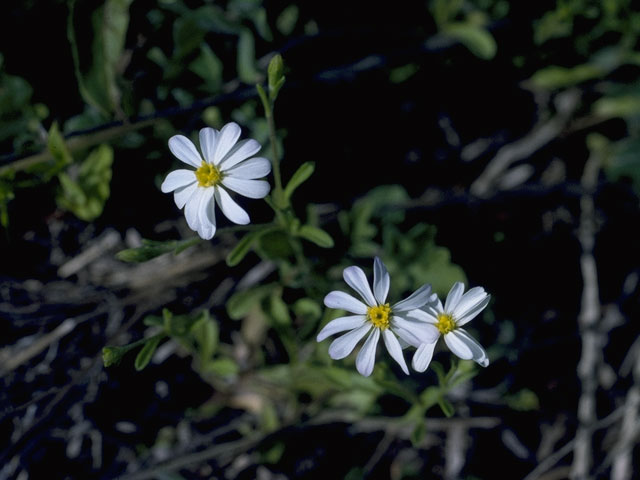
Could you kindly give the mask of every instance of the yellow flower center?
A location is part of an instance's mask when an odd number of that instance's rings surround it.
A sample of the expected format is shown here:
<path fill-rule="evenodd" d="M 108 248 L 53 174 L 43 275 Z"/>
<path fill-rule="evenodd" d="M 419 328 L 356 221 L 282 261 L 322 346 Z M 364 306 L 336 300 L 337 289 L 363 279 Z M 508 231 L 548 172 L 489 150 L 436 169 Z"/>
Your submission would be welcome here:
<path fill-rule="evenodd" d="M 391 309 L 388 303 L 387 304 L 368 307 L 367 312 L 367 316 L 369 320 L 374 326 L 383 330 L 388 328 L 390 320 L 391 314 Z"/>
<path fill-rule="evenodd" d="M 437 315 L 437 320 L 436 326 L 439 331 L 443 335 L 452 331 L 457 328 L 456 323 L 453 318 L 451 314 L 441 313 Z"/>
<path fill-rule="evenodd" d="M 217 185 L 221 181 L 222 175 L 218 169 L 213 165 L 207 163 L 203 161 L 201 166 L 196 170 L 195 174 L 198 181 L 199 186 L 204 187 L 209 187 Z"/>

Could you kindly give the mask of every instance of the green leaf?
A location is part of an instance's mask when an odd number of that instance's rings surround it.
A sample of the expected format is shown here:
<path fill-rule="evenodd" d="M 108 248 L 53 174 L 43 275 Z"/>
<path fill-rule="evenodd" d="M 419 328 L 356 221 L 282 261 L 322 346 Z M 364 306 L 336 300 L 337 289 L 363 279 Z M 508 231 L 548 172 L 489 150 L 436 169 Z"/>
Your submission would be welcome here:
<path fill-rule="evenodd" d="M 291 324 L 291 319 L 289 311 L 287 304 L 283 301 L 280 293 L 274 292 L 270 297 L 268 308 L 268 312 L 277 325 L 286 326 Z"/>
<path fill-rule="evenodd" d="M 209 312 L 205 310 L 200 320 L 195 323 L 192 329 L 192 332 L 198 346 L 199 357 L 204 362 L 210 360 L 217 351 L 219 340 L 219 328 L 217 322 L 209 316 Z"/>
<path fill-rule="evenodd" d="M 178 240 L 163 241 L 157 241 L 142 239 L 142 246 L 130 249 L 126 249 L 121 251 L 116 254 L 117 258 L 122 261 L 132 263 L 138 263 L 145 262 L 161 255 L 172 252 L 176 255 L 201 241 L 202 240 L 198 237 L 177 241 Z"/>
<path fill-rule="evenodd" d="M 262 235 L 259 240 L 259 248 L 261 253 L 265 256 L 271 259 L 282 259 L 287 258 L 293 254 L 293 251 L 287 234 L 281 230 L 273 230 Z"/>
<path fill-rule="evenodd" d="M 323 230 L 319 228 L 308 225 L 304 225 L 298 230 L 297 235 L 310 241 L 323 248 L 330 248 L 334 246 L 334 242 L 330 235 Z"/>
<path fill-rule="evenodd" d="M 204 80 L 207 90 L 212 93 L 217 93 L 221 89 L 223 78 L 223 65 L 221 61 L 206 43 L 202 43 L 200 47 L 200 54 L 195 61 L 190 64 L 190 69 Z"/>
<path fill-rule="evenodd" d="M 424 419 L 420 419 L 422 420 L 416 422 L 414 428 L 411 433 L 410 440 L 413 446 L 417 447 L 421 444 L 424 439 L 426 432 L 426 423 Z"/>
<path fill-rule="evenodd" d="M 134 364 L 136 370 L 140 371 L 146 367 L 149 363 L 159 344 L 162 337 L 158 335 L 148 339 L 143 347 L 136 357 Z"/>
<path fill-rule="evenodd" d="M 244 318 L 252 308 L 259 304 L 263 299 L 267 297 L 276 286 L 275 284 L 269 284 L 265 285 L 260 285 L 247 290 L 235 293 L 227 302 L 227 311 L 230 317 L 234 320 L 238 320 Z"/>
<path fill-rule="evenodd" d="M 203 369 L 205 373 L 207 373 L 222 377 L 232 377 L 238 374 L 239 368 L 237 364 L 234 360 L 224 357 L 226 358 L 220 358 L 206 363 Z"/>
<path fill-rule="evenodd" d="M 48 180 L 62 169 L 73 162 L 73 158 L 66 145 L 58 126 L 57 122 L 54 122 L 50 128 L 47 139 L 47 147 L 54 160 L 53 165 L 49 165 L 45 174 L 45 178 Z"/>
<path fill-rule="evenodd" d="M 281 34 L 285 36 L 289 36 L 293 31 L 298 20 L 299 14 L 299 9 L 297 5 L 291 4 L 284 9 L 276 19 L 276 27 Z"/>
<path fill-rule="evenodd" d="M 238 75 L 241 81 L 249 84 L 253 84 L 257 82 L 260 76 L 256 68 L 254 38 L 250 29 L 243 29 L 239 36 L 238 42 L 237 59 L 237 67 Z"/>
<path fill-rule="evenodd" d="M 456 22 L 445 25 L 444 33 L 457 40 L 476 56 L 485 60 L 490 60 L 496 55 L 497 47 L 495 40 L 489 31 L 484 27 L 467 22 Z"/>
<path fill-rule="evenodd" d="M 296 316 L 303 317 L 310 320 L 315 320 L 319 319 L 322 315 L 322 308 L 320 304 L 316 301 L 310 298 L 305 297 L 297 300 L 293 305 L 292 309 Z"/>
<path fill-rule="evenodd" d="M 529 411 L 538 410 L 540 407 L 538 396 L 531 390 L 525 388 L 512 395 L 508 395 L 504 397 L 507 404 L 511 409 L 518 411 Z"/>
<path fill-rule="evenodd" d="M 205 31 L 200 25 L 197 17 L 194 12 L 178 17 L 173 24 L 173 40 L 174 44 L 173 61 L 178 62 L 192 52 L 200 47 L 203 42 L 205 35 Z"/>
<path fill-rule="evenodd" d="M 297 188 L 303 183 L 311 177 L 314 172 L 315 168 L 315 163 L 310 161 L 304 163 L 298 168 L 289 181 L 284 189 L 284 195 L 286 200 L 289 201 L 292 195 Z"/>
<path fill-rule="evenodd" d="M 76 76 L 79 86 L 80 93 L 85 101 L 105 114 L 111 113 L 119 110 L 121 92 L 117 82 L 129 21 L 129 7 L 132 0 L 106 0 L 103 5 L 96 9 L 92 16 L 93 31 L 94 35 L 92 45 L 91 66 L 84 75 L 73 25 L 73 6 L 76 1 L 70 1 L 70 9 L 67 27 L 67 34 L 71 44 Z"/>
<path fill-rule="evenodd" d="M 428 409 L 439 402 L 439 400 L 442 396 L 442 392 L 440 387 L 430 386 L 425 389 L 420 395 L 420 399 L 421 403 L 425 410 Z"/>
<path fill-rule="evenodd" d="M 442 410 L 446 417 L 450 418 L 451 417 L 455 414 L 455 410 L 452 404 L 446 398 L 442 397 L 440 397 L 439 401 L 438 399 L 438 404 Z"/>
<path fill-rule="evenodd" d="M 247 233 L 240 239 L 236 245 L 226 257 L 226 262 L 228 266 L 232 267 L 240 263 L 250 250 L 258 239 L 269 232 L 274 231 L 276 227 L 268 226 L 264 226 L 264 228 L 253 230 Z"/>
<path fill-rule="evenodd" d="M 569 68 L 557 66 L 550 66 L 536 72 L 530 79 L 535 86 L 542 89 L 551 90 L 555 90 L 570 87 L 586 81 L 598 78 L 605 72 L 599 67 L 591 64 L 584 64 Z"/>
<path fill-rule="evenodd" d="M 626 138 L 603 148 L 603 169 L 607 177 L 612 181 L 617 181 L 622 178 L 631 180 L 633 188 L 637 195 L 640 195 L 640 139 L 636 138 Z M 592 133 L 588 138 L 590 144 L 595 144 Z"/>
<path fill-rule="evenodd" d="M 14 198 L 13 184 L 14 172 L 10 170 L 0 175 L 0 225 L 6 229 L 9 224 L 8 203 Z"/>
<path fill-rule="evenodd" d="M 91 221 L 99 217 L 110 194 L 110 182 L 112 175 L 113 150 L 108 144 L 102 144 L 91 152 L 82 163 L 75 179 L 63 172 L 58 175 L 62 188 L 62 193 L 56 198 L 59 206 L 72 212 L 79 218 L 86 221 Z"/>

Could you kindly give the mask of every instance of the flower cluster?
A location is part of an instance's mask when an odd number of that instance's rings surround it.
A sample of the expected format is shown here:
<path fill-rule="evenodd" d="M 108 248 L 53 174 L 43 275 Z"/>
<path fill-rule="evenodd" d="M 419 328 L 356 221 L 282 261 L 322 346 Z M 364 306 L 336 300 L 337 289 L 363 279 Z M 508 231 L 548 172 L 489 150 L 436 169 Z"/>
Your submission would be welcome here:
<path fill-rule="evenodd" d="M 472 360 L 485 367 L 489 364 L 486 352 L 462 326 L 471 320 L 487 306 L 490 296 L 480 287 L 474 287 L 464 294 L 464 285 L 459 282 L 455 283 L 447 296 L 444 307 L 436 294 L 431 294 L 431 285 L 424 285 L 406 299 L 391 305 L 386 302 L 390 284 L 390 277 L 382 261 L 376 257 L 374 261 L 374 277 L 372 290 L 362 269 L 354 266 L 346 268 L 343 273 L 344 281 L 358 293 L 364 302 L 344 292 L 332 291 L 325 298 L 324 302 L 327 307 L 341 309 L 354 314 L 332 320 L 318 333 L 317 342 L 337 333 L 347 332 L 332 341 L 328 354 L 334 359 L 342 359 L 350 354 L 363 337 L 367 337 L 356 358 L 356 368 L 363 376 L 369 376 L 373 371 L 377 344 L 381 335 L 388 352 L 405 373 L 409 373 L 402 351 L 403 347 L 412 346 L 416 348 L 412 361 L 412 367 L 419 372 L 425 371 L 431 360 L 438 338 L 443 335 L 445 343 L 454 354 L 463 359 Z"/>

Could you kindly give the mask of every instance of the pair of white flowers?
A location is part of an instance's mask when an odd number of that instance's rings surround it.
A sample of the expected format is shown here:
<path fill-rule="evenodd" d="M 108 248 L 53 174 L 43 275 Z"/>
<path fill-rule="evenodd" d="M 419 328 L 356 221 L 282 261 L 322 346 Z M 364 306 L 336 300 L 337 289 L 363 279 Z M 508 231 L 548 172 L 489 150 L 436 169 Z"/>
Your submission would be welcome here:
<path fill-rule="evenodd" d="M 199 133 L 201 154 L 189 139 L 182 135 L 175 135 L 169 139 L 169 149 L 179 160 L 196 169 L 178 169 L 168 174 L 161 186 L 161 190 L 166 193 L 173 192 L 176 205 L 184 211 L 188 226 L 202 238 L 208 240 L 214 236 L 216 230 L 215 203 L 228 219 L 237 224 L 246 225 L 250 221 L 248 213 L 234 201 L 228 191 L 232 191 L 243 196 L 256 199 L 264 198 L 270 191 L 270 183 L 259 179 L 268 175 L 271 170 L 271 165 L 268 159 L 254 156 L 261 149 L 261 145 L 253 139 L 238 141 L 242 129 L 234 122 L 226 124 L 220 131 L 212 128 L 202 128 Z"/>
<path fill-rule="evenodd" d="M 419 372 L 425 371 L 431 361 L 438 338 L 442 336 L 449 349 L 460 358 L 474 361 L 485 367 L 490 363 L 485 350 L 462 327 L 482 311 L 489 304 L 490 296 L 480 287 L 475 287 L 464 293 L 464 285 L 458 282 L 453 285 L 443 306 L 436 294 L 431 294 L 431 285 L 424 285 L 406 299 L 392 305 L 386 303 L 390 284 L 390 277 L 382 261 L 376 257 L 374 261 L 373 292 L 370 287 L 365 274 L 361 268 L 354 266 L 346 268 L 342 274 L 346 283 L 361 296 L 365 303 L 344 292 L 332 291 L 325 298 L 324 302 L 327 307 L 341 309 L 354 314 L 332 320 L 321 330 L 317 337 L 319 342 L 336 333 L 348 332 L 333 340 L 329 348 L 329 355 L 334 359 L 346 358 L 366 335 L 367 337 L 356 358 L 356 368 L 363 376 L 369 376 L 373 371 L 377 345 L 381 335 L 388 352 L 405 373 L 409 373 L 402 351 L 403 347 L 412 346 L 416 348 L 412 361 L 412 367 Z"/>

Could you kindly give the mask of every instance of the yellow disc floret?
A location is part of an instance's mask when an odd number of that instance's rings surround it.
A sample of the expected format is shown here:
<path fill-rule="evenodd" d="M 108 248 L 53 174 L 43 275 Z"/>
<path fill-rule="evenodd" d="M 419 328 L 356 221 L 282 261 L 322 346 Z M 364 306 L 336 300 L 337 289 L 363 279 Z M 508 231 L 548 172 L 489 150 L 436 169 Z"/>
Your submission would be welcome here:
<path fill-rule="evenodd" d="M 391 313 L 391 309 L 388 303 L 387 304 L 368 307 L 367 312 L 367 318 L 374 326 L 383 330 L 388 328 L 390 321 Z"/>
<path fill-rule="evenodd" d="M 440 313 L 437 317 L 437 321 L 436 326 L 439 331 L 443 335 L 452 331 L 457 328 L 456 323 L 451 314 L 444 313 Z"/>
<path fill-rule="evenodd" d="M 221 181 L 222 176 L 219 170 L 213 165 L 207 163 L 203 161 L 201 166 L 196 170 L 195 174 L 198 181 L 199 186 L 204 187 L 211 187 L 216 185 Z"/>

